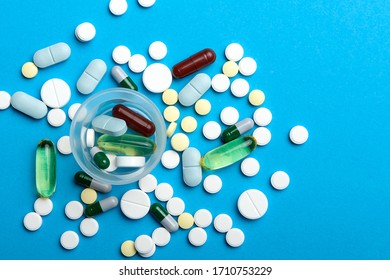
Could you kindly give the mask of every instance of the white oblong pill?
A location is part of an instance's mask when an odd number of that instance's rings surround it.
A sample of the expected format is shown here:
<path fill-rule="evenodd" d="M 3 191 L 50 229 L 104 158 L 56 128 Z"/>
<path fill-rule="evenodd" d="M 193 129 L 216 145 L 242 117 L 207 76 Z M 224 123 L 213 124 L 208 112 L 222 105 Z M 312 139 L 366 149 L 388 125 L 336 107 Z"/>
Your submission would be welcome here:
<path fill-rule="evenodd" d="M 244 50 L 242 46 L 240 44 L 236 43 L 232 43 L 228 45 L 225 50 L 225 55 L 228 60 L 237 62 L 237 61 L 241 60 L 244 54 Z"/>
<path fill-rule="evenodd" d="M 203 127 L 202 132 L 205 138 L 206 138 L 209 140 L 214 140 L 218 138 L 221 134 L 221 127 L 217 122 L 213 121 L 208 121 Z"/>
<path fill-rule="evenodd" d="M 68 116 L 70 120 L 73 120 L 73 118 L 77 112 L 77 111 L 81 105 L 80 103 L 75 103 L 71 105 L 68 110 Z"/>
<path fill-rule="evenodd" d="M 159 41 L 154 41 L 149 47 L 148 51 L 151 58 L 155 60 L 162 60 L 167 54 L 167 48 L 165 44 L 163 42 Z"/>
<path fill-rule="evenodd" d="M 204 73 L 200 73 L 195 76 L 186 86 L 179 92 L 179 102 L 184 106 L 191 106 L 197 102 L 208 90 L 211 86 L 211 79 L 208 75 Z"/>
<path fill-rule="evenodd" d="M 173 195 L 174 192 L 172 187 L 170 184 L 166 183 L 161 183 L 159 184 L 158 184 L 155 190 L 155 194 L 156 198 L 160 201 L 165 202 L 171 199 Z"/>
<path fill-rule="evenodd" d="M 147 66 L 147 62 L 145 57 L 143 55 L 139 54 L 135 54 L 133 55 L 132 55 L 128 63 L 128 66 L 131 71 L 135 73 L 140 73 L 144 71 Z"/>
<path fill-rule="evenodd" d="M 228 231 L 232 228 L 233 222 L 230 216 L 226 214 L 220 214 L 216 216 L 214 220 L 214 227 L 218 232 L 223 233 L 227 232 Z"/>
<path fill-rule="evenodd" d="M 25 228 L 30 231 L 35 231 L 39 229 L 41 227 L 42 223 L 42 218 L 38 213 L 34 212 L 29 212 L 31 213 L 26 214 L 23 221 Z"/>
<path fill-rule="evenodd" d="M 106 115 L 99 115 L 92 120 L 92 126 L 95 131 L 100 133 L 107 134 L 114 136 L 120 136 L 126 133 L 126 132 L 128 128 L 126 122 L 122 119 L 121 119 Z"/>
<path fill-rule="evenodd" d="M 68 218 L 72 220 L 76 220 L 80 218 L 83 214 L 84 208 L 82 204 L 78 201 L 71 201 L 67 203 L 65 209 L 65 214 Z"/>
<path fill-rule="evenodd" d="M 233 81 L 231 85 L 231 92 L 234 96 L 238 97 L 242 97 L 246 96 L 249 92 L 250 87 L 248 82 L 245 79 L 239 78 Z"/>
<path fill-rule="evenodd" d="M 99 59 L 93 59 L 88 65 L 78 80 L 76 86 L 79 92 L 83 94 L 88 94 L 92 93 L 100 82 L 107 70 L 107 68 L 106 64 L 103 60 Z"/>
<path fill-rule="evenodd" d="M 23 92 L 19 91 L 19 92 L 14 93 L 11 98 L 11 104 L 13 108 L 35 119 L 41 119 L 47 115 L 48 109 L 44 102 L 27 94 Z"/>
<path fill-rule="evenodd" d="M 63 248 L 69 250 L 71 250 L 77 247 L 79 243 L 79 237 L 77 233 L 73 231 L 66 231 L 61 235 L 60 242 Z"/>
<path fill-rule="evenodd" d="M 256 158 L 245 158 L 241 163 L 241 170 L 244 175 L 250 177 L 254 176 L 258 173 L 260 169 L 260 165 Z"/>
<path fill-rule="evenodd" d="M 156 189 L 157 185 L 157 180 L 155 176 L 151 174 L 149 174 L 145 176 L 138 181 L 138 185 L 141 190 L 148 193 L 153 191 Z"/>
<path fill-rule="evenodd" d="M 142 167 L 144 166 L 146 161 L 145 157 L 139 156 L 116 156 L 116 165 L 117 167 L 132 168 L 137 168 Z"/>
<path fill-rule="evenodd" d="M 161 162 L 164 167 L 168 169 L 173 169 L 177 167 L 179 165 L 180 161 L 180 158 L 179 153 L 173 150 L 168 150 L 164 152 L 161 158 Z"/>
<path fill-rule="evenodd" d="M 66 60 L 70 57 L 71 53 L 71 51 L 70 46 L 65 43 L 61 42 L 56 44 L 55 44 L 45 48 L 36 51 L 33 57 L 33 61 L 36 66 L 40 68 L 45 68 L 50 66 L 61 62 Z"/>
<path fill-rule="evenodd" d="M 120 16 L 124 14 L 125 14 L 128 8 L 128 4 L 126 0 L 111 0 L 109 4 L 109 9 L 112 14 L 116 16 Z"/>
<path fill-rule="evenodd" d="M 228 90 L 230 86 L 230 80 L 226 75 L 219 73 L 221 74 L 217 74 L 212 78 L 211 83 L 211 85 L 214 91 L 220 93 L 224 92 Z"/>
<path fill-rule="evenodd" d="M 86 42 L 90 41 L 94 38 L 96 34 L 96 30 L 93 24 L 89 22 L 85 22 L 78 25 L 75 30 L 75 37 L 81 42 Z"/>
<path fill-rule="evenodd" d="M 99 229 L 99 225 L 97 221 L 93 218 L 84 218 L 80 224 L 80 231 L 84 236 L 89 237 L 95 236 Z"/>
<path fill-rule="evenodd" d="M 153 249 L 153 245 L 155 245 L 154 241 L 153 240 L 150 236 L 146 235 L 141 235 L 137 237 L 135 241 L 135 247 L 138 253 L 142 254 L 146 254 L 150 253 Z"/>
<path fill-rule="evenodd" d="M 181 215 L 184 211 L 185 207 L 185 203 L 184 202 L 181 198 L 177 197 L 172 197 L 167 203 L 166 207 L 168 212 L 173 216 L 177 216 Z"/>
<path fill-rule="evenodd" d="M 272 114 L 271 112 L 268 108 L 262 107 L 256 110 L 253 115 L 254 122 L 259 126 L 265 126 L 269 125 L 272 120 Z"/>
<path fill-rule="evenodd" d="M 229 126 L 235 124 L 239 119 L 239 113 L 237 109 L 231 106 L 228 106 L 223 109 L 220 114 L 220 118 L 222 122 L 224 124 Z"/>
<path fill-rule="evenodd" d="M 87 147 L 91 148 L 94 147 L 95 143 L 95 133 L 94 129 L 90 129 L 92 128 L 88 129 L 87 130 L 86 137 L 86 141 Z"/>
<path fill-rule="evenodd" d="M 252 136 L 256 139 L 257 145 L 262 146 L 264 146 L 268 144 L 271 140 L 272 135 L 269 129 L 265 127 L 258 127 L 253 131 Z"/>
<path fill-rule="evenodd" d="M 219 192 L 222 187 L 222 181 L 219 176 L 212 174 L 206 177 L 203 182 L 204 189 L 209 193 L 213 194 Z"/>
<path fill-rule="evenodd" d="M 248 219 L 258 219 L 262 217 L 266 212 L 268 208 L 268 200 L 264 193 L 256 189 L 250 189 L 243 192 L 240 196 L 238 200 L 237 206 L 239 211 L 242 216 Z"/>
<path fill-rule="evenodd" d="M 289 135 L 290 139 L 293 143 L 298 145 L 302 144 L 306 142 L 309 136 L 309 134 L 306 128 L 300 125 L 293 127 L 290 131 Z"/>
<path fill-rule="evenodd" d="M 155 229 L 152 234 L 152 238 L 155 244 L 160 247 L 165 246 L 169 243 L 171 236 L 170 232 L 166 229 L 163 227 L 158 227 L 160 228 Z"/>
<path fill-rule="evenodd" d="M 62 136 L 57 142 L 57 147 L 58 151 L 62 154 L 67 155 L 72 153 L 70 142 L 70 137 L 68 136 Z"/>
<path fill-rule="evenodd" d="M 289 176 L 286 172 L 282 171 L 278 171 L 274 173 L 273 174 L 270 180 L 273 187 L 278 190 L 283 190 L 289 186 L 290 180 Z"/>
<path fill-rule="evenodd" d="M 118 64 L 124 64 L 128 63 L 131 57 L 131 52 L 129 48 L 123 45 L 118 45 L 120 46 L 115 47 L 112 53 L 112 57 L 115 63 L 116 62 Z"/>
<path fill-rule="evenodd" d="M 41 216 L 46 216 L 46 215 L 50 214 L 53 208 L 53 202 L 48 198 L 39 198 L 35 201 L 34 206 L 34 211 Z"/>
<path fill-rule="evenodd" d="M 257 64 L 255 60 L 253 58 L 249 57 L 245 57 L 240 60 L 238 66 L 239 66 L 239 70 L 242 75 L 247 76 L 253 75 L 256 72 L 257 68 Z"/>
<path fill-rule="evenodd" d="M 11 96 L 8 92 L 2 91 L 0 91 L 0 110 L 4 110 L 8 108 L 11 104 Z"/>
<path fill-rule="evenodd" d="M 199 209 L 194 215 L 194 221 L 197 226 L 200 227 L 204 228 L 209 226 L 212 222 L 212 215 L 210 211 L 206 209 Z"/>
<path fill-rule="evenodd" d="M 49 124 L 54 127 L 59 127 L 63 125 L 64 124 L 66 120 L 66 116 L 65 112 L 61 109 L 51 109 L 47 115 L 47 119 Z"/>
<path fill-rule="evenodd" d="M 205 244 L 207 240 L 207 234 L 205 230 L 203 228 L 199 227 L 194 227 L 196 228 L 191 229 L 189 233 L 188 234 L 188 239 L 191 244 L 196 247 L 201 246 Z"/>
<path fill-rule="evenodd" d="M 120 202 L 120 206 L 121 210 L 125 216 L 131 219 L 140 219 L 147 215 L 149 211 L 150 205 L 150 200 L 147 194 L 144 192 L 140 190 L 136 189 L 134 189 L 127 191 L 122 197 Z"/>
<path fill-rule="evenodd" d="M 147 90 L 154 93 L 161 93 L 168 89 L 171 85 L 172 81 L 172 77 L 171 70 L 165 65 L 161 63 L 155 63 L 146 67 L 146 68 L 143 73 L 142 79 L 143 83 Z"/>
<path fill-rule="evenodd" d="M 227 233 L 225 239 L 229 246 L 234 247 L 238 247 L 242 245 L 244 243 L 245 237 L 244 233 L 240 229 L 236 228 L 231 228 Z"/>

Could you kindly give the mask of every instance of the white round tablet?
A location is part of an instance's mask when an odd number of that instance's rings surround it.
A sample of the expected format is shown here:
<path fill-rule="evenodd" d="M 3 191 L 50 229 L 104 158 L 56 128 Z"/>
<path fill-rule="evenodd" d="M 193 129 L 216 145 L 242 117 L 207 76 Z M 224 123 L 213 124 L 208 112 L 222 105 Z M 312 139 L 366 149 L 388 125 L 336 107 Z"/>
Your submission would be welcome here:
<path fill-rule="evenodd" d="M 151 58 L 155 60 L 162 60 L 167 54 L 167 48 L 165 44 L 163 42 L 159 41 L 154 41 L 149 47 L 148 51 Z"/>
<path fill-rule="evenodd" d="M 41 92 L 40 93 L 42 101 L 50 108 L 61 108 L 65 106 L 69 101 L 71 97 L 71 91 L 69 86 L 66 82 L 62 80 L 57 78 L 53 78 L 45 82 L 41 88 Z"/>
<path fill-rule="evenodd" d="M 242 75 L 247 76 L 253 75 L 256 72 L 257 68 L 257 64 L 255 60 L 253 58 L 249 57 L 244 57 L 246 58 L 241 59 L 238 66 L 239 66 L 239 70 Z"/>
<path fill-rule="evenodd" d="M 68 115 L 69 119 L 73 120 L 74 117 L 77 112 L 77 111 L 81 105 L 80 103 L 75 103 L 71 105 L 68 110 Z"/>
<path fill-rule="evenodd" d="M 210 211 L 206 209 L 199 209 L 194 215 L 194 221 L 197 226 L 200 227 L 204 228 L 209 226 L 212 222 L 212 215 Z"/>
<path fill-rule="evenodd" d="M 266 212 L 268 208 L 268 202 L 267 198 L 264 193 L 256 189 L 250 189 L 243 192 L 240 196 L 238 200 L 238 210 L 242 216 L 248 219 L 258 219 L 262 217 Z"/>
<path fill-rule="evenodd" d="M 289 176 L 286 172 L 282 171 L 278 171 L 274 173 L 273 174 L 271 177 L 271 184 L 275 189 L 279 190 L 283 190 L 289 186 L 290 180 Z"/>
<path fill-rule="evenodd" d="M 227 233 L 225 239 L 229 246 L 234 247 L 238 247 L 242 245 L 245 239 L 245 236 L 241 229 L 235 228 L 231 228 Z"/>
<path fill-rule="evenodd" d="M 258 127 L 253 131 L 252 136 L 256 139 L 257 145 L 262 146 L 264 146 L 268 144 L 271 140 L 271 133 L 269 129 L 265 127 Z"/>
<path fill-rule="evenodd" d="M 30 231 L 35 231 L 39 229 L 41 227 L 42 223 L 42 218 L 38 213 L 34 212 L 29 212 L 31 213 L 26 214 L 23 221 L 25 228 Z"/>
<path fill-rule="evenodd" d="M 151 174 L 149 174 L 145 176 L 138 181 L 138 185 L 141 190 L 148 193 L 153 191 L 156 189 L 157 185 L 157 180 L 155 176 Z"/>
<path fill-rule="evenodd" d="M 223 74 L 217 74 L 212 78 L 211 85 L 214 91 L 219 92 L 219 93 L 224 92 L 228 90 L 230 85 L 230 78 Z"/>
<path fill-rule="evenodd" d="M 230 216 L 226 214 L 220 214 L 214 218 L 214 225 L 215 229 L 219 232 L 224 233 L 228 231 L 232 228 L 233 222 Z"/>
<path fill-rule="evenodd" d="M 76 220 L 80 218 L 83 214 L 84 208 L 82 204 L 78 201 L 71 201 L 67 203 L 65 207 L 65 214 L 68 218 L 72 220 Z"/>
<path fill-rule="evenodd" d="M 139 253 L 140 256 L 144 258 L 148 258 L 154 255 L 154 254 L 156 250 L 156 246 L 153 242 L 153 245 L 152 249 L 149 253 L 145 254 Z"/>
<path fill-rule="evenodd" d="M 155 4 L 156 0 L 138 0 L 138 2 L 142 7 L 147 8 L 153 6 Z"/>
<path fill-rule="evenodd" d="M 194 227 L 196 228 L 191 229 L 189 233 L 188 234 L 188 239 L 190 243 L 194 246 L 201 246 L 205 244 L 207 240 L 207 234 L 205 230 L 203 228 L 199 227 Z"/>
<path fill-rule="evenodd" d="M 161 158 L 161 162 L 164 167 L 168 169 L 173 169 L 177 167 L 179 165 L 180 161 L 180 157 L 178 153 L 176 151 L 172 150 L 168 150 L 163 153 Z"/>
<path fill-rule="evenodd" d="M 61 109 L 51 109 L 48 114 L 47 117 L 48 122 L 51 126 L 55 127 L 59 127 L 63 125 L 64 124 L 66 120 L 66 116 L 65 112 Z"/>
<path fill-rule="evenodd" d="M 233 81 L 231 85 L 231 91 L 234 96 L 238 97 L 242 97 L 246 96 L 249 92 L 250 87 L 248 82 L 245 79 L 239 78 Z"/>
<path fill-rule="evenodd" d="M 131 71 L 135 73 L 140 73 L 144 71 L 147 66 L 147 62 L 145 57 L 143 55 L 139 54 L 135 54 L 133 55 L 132 55 L 128 63 L 128 66 Z"/>
<path fill-rule="evenodd" d="M 115 63 L 116 62 L 118 64 L 125 64 L 129 62 L 131 56 L 131 52 L 129 48 L 123 45 L 118 45 L 120 46 L 115 47 L 112 53 L 112 57 Z"/>
<path fill-rule="evenodd" d="M 290 131 L 289 135 L 290 139 L 293 143 L 298 145 L 302 144 L 306 142 L 309 136 L 308 130 L 304 127 L 300 125 L 293 127 Z"/>
<path fill-rule="evenodd" d="M 170 70 L 166 65 L 159 63 L 155 63 L 150 65 L 144 70 L 142 78 L 143 83 L 146 88 L 147 89 L 151 92 L 156 93 L 161 93 L 168 89 L 171 85 L 172 81 L 172 75 Z"/>
<path fill-rule="evenodd" d="M 168 213 L 174 216 L 178 216 L 182 214 L 183 213 L 185 208 L 185 204 L 183 200 L 181 198 L 177 197 L 173 197 L 168 201 L 166 206 Z"/>
<path fill-rule="evenodd" d="M 125 216 L 131 219 L 140 219 L 147 215 L 149 211 L 150 205 L 150 200 L 147 194 L 144 192 L 140 190 L 136 189 L 134 189 L 127 191 L 122 197 L 120 202 L 120 206 L 121 210 Z"/>
<path fill-rule="evenodd" d="M 217 122 L 213 121 L 208 121 L 203 127 L 202 132 L 205 138 L 206 138 L 209 140 L 214 140 L 218 138 L 221 134 L 221 127 Z"/>
<path fill-rule="evenodd" d="M 110 163 L 108 168 L 107 168 L 104 170 L 108 172 L 112 172 L 116 170 L 117 170 L 118 166 L 117 167 L 116 161 L 117 157 L 116 154 L 110 153 L 106 153 L 107 158 L 108 158 Z"/>
<path fill-rule="evenodd" d="M 112 14 L 118 16 L 122 15 L 127 12 L 128 6 L 128 5 L 126 0 L 111 0 L 109 4 L 109 9 Z"/>
<path fill-rule="evenodd" d="M 75 30 L 75 35 L 77 39 L 81 42 L 86 42 L 90 41 L 94 38 L 96 34 L 96 30 L 93 24 L 92 24 L 88 22 L 85 22 L 78 25 Z"/>
<path fill-rule="evenodd" d="M 79 243 L 79 237 L 77 233 L 73 231 L 66 231 L 61 235 L 60 242 L 63 248 L 69 250 L 71 250 L 77 247 Z"/>
<path fill-rule="evenodd" d="M 41 216 L 46 216 L 46 215 L 50 214 L 53 208 L 53 202 L 48 198 L 39 198 L 35 201 L 34 206 L 34 211 Z"/>
<path fill-rule="evenodd" d="M 10 106 L 11 102 L 11 97 L 9 93 L 4 91 L 0 91 L 0 110 L 4 110 L 8 108 Z"/>
<path fill-rule="evenodd" d="M 94 147 L 95 143 L 95 133 L 94 129 L 90 128 L 88 130 L 87 128 L 86 137 L 86 141 L 87 147 L 91 148 Z"/>
<path fill-rule="evenodd" d="M 87 237 L 91 237 L 95 235 L 98 231 L 99 229 L 99 225 L 97 221 L 93 218 L 84 218 L 80 224 L 80 231 L 83 235 Z"/>
<path fill-rule="evenodd" d="M 265 126 L 269 125 L 272 120 L 272 115 L 271 111 L 267 108 L 263 107 L 259 107 L 255 112 L 254 111 L 253 118 L 255 122 L 258 126 Z"/>
<path fill-rule="evenodd" d="M 153 245 L 155 245 L 154 241 L 153 240 L 150 236 L 146 235 L 141 235 L 137 237 L 135 241 L 135 247 L 138 253 L 142 254 L 146 254 L 150 253 L 153 249 Z"/>
<path fill-rule="evenodd" d="M 260 165 L 257 159 L 251 157 L 244 159 L 241 163 L 241 170 L 244 175 L 250 177 L 254 176 L 258 173 L 260 169 Z"/>
<path fill-rule="evenodd" d="M 244 50 L 242 46 L 240 44 L 236 43 L 232 43 L 228 45 L 225 50 L 225 55 L 228 60 L 237 62 L 237 61 L 241 60 L 244 54 Z"/>
<path fill-rule="evenodd" d="M 223 109 L 220 114 L 220 118 L 222 122 L 224 124 L 229 126 L 234 124 L 237 123 L 237 122 L 239 118 L 239 113 L 237 109 L 233 107 L 229 106 Z"/>
<path fill-rule="evenodd" d="M 170 232 L 166 229 L 163 227 L 158 227 L 160 228 L 155 229 L 152 234 L 152 238 L 155 244 L 160 247 L 165 246 L 169 243 L 171 236 Z"/>
<path fill-rule="evenodd" d="M 204 179 L 203 184 L 204 189 L 209 193 L 213 194 L 219 192 L 222 187 L 222 181 L 219 176 L 212 174 L 213 175 L 209 175 Z"/>
<path fill-rule="evenodd" d="M 158 184 L 155 190 L 155 194 L 156 198 L 160 201 L 165 202 L 169 200 L 173 197 L 173 193 L 174 193 L 173 189 L 171 185 L 167 183 L 162 183 Z"/>
<path fill-rule="evenodd" d="M 62 136 L 57 142 L 57 147 L 58 151 L 62 154 L 67 155 L 72 153 L 71 148 L 70 141 L 70 137 L 68 136 Z"/>

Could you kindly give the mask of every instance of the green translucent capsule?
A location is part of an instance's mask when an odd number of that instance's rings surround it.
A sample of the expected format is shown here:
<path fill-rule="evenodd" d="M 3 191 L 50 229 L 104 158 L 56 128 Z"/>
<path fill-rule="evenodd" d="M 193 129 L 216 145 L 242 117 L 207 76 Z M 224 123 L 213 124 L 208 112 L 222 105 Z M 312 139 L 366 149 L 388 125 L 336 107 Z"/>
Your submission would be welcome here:
<path fill-rule="evenodd" d="M 36 187 L 38 192 L 41 197 L 48 198 L 52 196 L 56 189 L 56 150 L 53 142 L 47 139 L 44 139 L 39 142 L 37 146 L 36 155 Z"/>
<path fill-rule="evenodd" d="M 137 135 L 129 134 L 125 134 L 121 136 L 113 136 L 105 134 L 98 138 L 98 146 L 103 150 L 108 152 L 130 156 L 149 156 L 154 153 L 156 148 L 156 144 L 150 139 L 146 137 Z"/>
<path fill-rule="evenodd" d="M 214 170 L 222 168 L 230 165 L 242 159 L 250 154 L 256 148 L 257 144 L 256 139 L 251 136 L 244 136 L 231 141 L 208 152 L 202 157 L 200 163 L 203 168 L 210 170 Z"/>
<path fill-rule="evenodd" d="M 97 147 L 93 147 L 90 151 L 90 153 L 95 163 L 99 168 L 103 169 L 107 169 L 110 165 L 110 161 L 106 154 L 100 149 Z"/>

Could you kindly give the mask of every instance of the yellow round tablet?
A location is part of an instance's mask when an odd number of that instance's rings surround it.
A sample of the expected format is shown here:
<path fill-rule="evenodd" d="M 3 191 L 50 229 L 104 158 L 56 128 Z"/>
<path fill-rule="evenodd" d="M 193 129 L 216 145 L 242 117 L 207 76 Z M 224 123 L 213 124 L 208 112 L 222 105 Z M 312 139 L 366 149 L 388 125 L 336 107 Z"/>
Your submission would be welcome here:
<path fill-rule="evenodd" d="M 174 122 L 178 120 L 180 116 L 180 112 L 178 108 L 174 106 L 169 106 L 164 110 L 163 114 L 166 121 L 170 122 Z"/>
<path fill-rule="evenodd" d="M 171 122 L 166 131 L 167 137 L 170 138 L 174 133 L 177 127 L 177 123 L 175 122 Z"/>
<path fill-rule="evenodd" d="M 236 76 L 238 74 L 239 68 L 239 67 L 236 62 L 232 61 L 227 61 L 223 66 L 222 71 L 226 76 L 230 78 Z"/>
<path fill-rule="evenodd" d="M 174 135 L 173 136 L 171 139 L 171 145 L 173 149 L 179 152 L 183 151 L 188 148 L 189 144 L 189 138 L 183 133 L 178 133 Z"/>
<path fill-rule="evenodd" d="M 199 99 L 195 104 L 195 110 L 197 114 L 202 115 L 207 115 L 211 110 L 211 104 L 208 100 L 204 99 Z"/>
<path fill-rule="evenodd" d="M 196 130 L 197 126 L 197 122 L 195 118 L 191 116 L 186 116 L 188 117 L 183 118 L 181 122 L 181 126 L 182 130 L 188 133 L 190 133 Z"/>
<path fill-rule="evenodd" d="M 89 188 L 85 188 L 81 193 L 81 200 L 86 204 L 91 204 L 95 202 L 97 198 L 97 192 L 93 189 Z"/>
<path fill-rule="evenodd" d="M 21 70 L 22 74 L 25 78 L 34 78 L 38 73 L 38 69 L 36 65 L 32 62 L 28 62 L 23 65 Z"/>
<path fill-rule="evenodd" d="M 182 213 L 178 218 L 178 222 L 179 226 L 183 229 L 187 229 L 191 228 L 194 224 L 194 220 L 193 216 L 189 213 L 185 212 L 186 213 Z"/>
<path fill-rule="evenodd" d="M 135 245 L 133 241 L 129 240 L 128 240 L 124 242 L 123 242 L 121 246 L 121 253 L 126 257 L 131 257 L 135 255 L 136 253 Z"/>
<path fill-rule="evenodd" d="M 257 90 L 252 90 L 249 95 L 249 101 L 251 105 L 255 106 L 259 106 L 264 103 L 265 97 L 264 93 L 260 90 L 256 89 Z"/>
<path fill-rule="evenodd" d="M 167 105 L 173 105 L 177 103 L 178 99 L 178 92 L 173 89 L 168 89 L 163 92 L 162 97 L 163 102 Z"/>

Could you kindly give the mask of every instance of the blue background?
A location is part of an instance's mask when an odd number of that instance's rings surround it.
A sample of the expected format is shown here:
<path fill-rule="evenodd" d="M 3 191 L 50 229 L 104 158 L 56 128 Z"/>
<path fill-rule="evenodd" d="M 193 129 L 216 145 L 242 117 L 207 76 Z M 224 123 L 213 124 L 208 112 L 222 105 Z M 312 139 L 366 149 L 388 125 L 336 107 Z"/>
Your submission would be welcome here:
<path fill-rule="evenodd" d="M 253 154 L 262 165 L 258 176 L 250 178 L 243 177 L 238 163 L 214 173 L 222 178 L 224 185 L 219 194 L 209 195 L 202 187 L 190 188 L 183 185 L 180 167 L 169 172 L 160 165 L 153 171 L 159 182 L 168 182 L 174 187 L 175 195 L 185 199 L 187 212 L 193 213 L 200 208 L 208 208 L 213 214 L 226 213 L 232 216 L 234 225 L 246 233 L 246 241 L 240 248 L 230 248 L 225 242 L 225 236 L 208 227 L 208 242 L 200 248 L 194 248 L 187 241 L 188 230 L 174 233 L 168 246 L 157 249 L 153 259 L 390 259 L 390 162 L 388 109 L 390 101 L 389 73 L 390 1 L 268 1 L 200 0 L 196 1 L 160 0 L 150 9 L 141 8 L 135 0 L 130 1 L 127 13 L 118 18 L 108 12 L 108 1 L 83 0 L 51 1 L 15 1 L 5 0 L 0 2 L 0 20 L 1 56 L 0 89 L 12 93 L 21 90 L 39 98 L 42 83 L 51 78 L 61 78 L 68 82 L 72 90 L 72 100 L 64 109 L 87 98 L 76 91 L 75 83 L 90 60 L 97 58 L 104 59 L 110 69 L 114 64 L 110 56 L 114 47 L 123 43 L 133 52 L 145 55 L 149 63 L 153 62 L 147 54 L 148 45 L 158 39 L 168 45 L 168 55 L 162 62 L 169 67 L 205 47 L 213 48 L 217 54 L 217 62 L 203 70 L 211 76 L 219 73 L 225 60 L 224 49 L 231 42 L 242 43 L 246 55 L 257 59 L 258 71 L 248 79 L 252 89 L 259 88 L 267 94 L 264 105 L 273 112 L 273 120 L 269 127 L 273 138 L 269 145 L 257 148 Z M 0 259 L 124 259 L 120 252 L 120 244 L 141 234 L 149 234 L 160 225 L 149 216 L 137 221 L 127 219 L 118 208 L 96 217 L 100 226 L 98 234 L 90 239 L 80 235 L 80 244 L 75 250 L 66 251 L 59 244 L 60 235 L 67 230 L 79 231 L 80 220 L 71 221 L 64 216 L 66 202 L 79 199 L 82 188 L 73 183 L 73 174 L 79 169 L 73 157 L 58 154 L 58 183 L 56 192 L 53 196 L 54 210 L 49 216 L 43 217 L 43 225 L 37 232 L 27 232 L 22 223 L 24 215 L 33 210 L 33 204 L 37 196 L 35 188 L 35 147 L 39 140 L 49 137 L 55 144 L 61 136 L 69 134 L 70 119 L 60 128 L 52 128 L 45 119 L 34 120 L 11 108 L 0 112 L 1 142 L 0 212 L 2 225 L 0 232 Z M 211 90 L 204 95 L 214 106 L 208 116 L 198 117 L 199 128 L 189 136 L 192 146 L 199 148 L 202 154 L 219 145 L 218 141 L 205 141 L 200 129 L 207 120 L 219 120 L 219 112 L 226 106 L 232 105 L 239 109 L 241 118 L 252 116 L 256 108 L 249 105 L 247 97 L 237 99 L 228 91 L 219 95 Z M 42 70 L 31 80 L 23 78 L 20 72 L 22 64 L 31 60 L 35 51 L 61 41 L 68 43 L 73 50 L 69 61 Z M 259 220 L 249 221 L 239 215 L 235 204 L 239 195 L 248 188 L 257 188 L 264 192 L 269 200 L 269 211 Z M 74 36 L 74 28 L 83 21 L 91 21 L 97 29 L 97 36 L 90 43 L 79 43 Z M 296 147 L 288 141 L 289 129 L 298 123 L 306 126 L 311 134 L 308 143 Z M 284 170 L 290 175 L 291 183 L 285 191 L 276 191 L 270 186 L 269 178 L 276 170 Z M 147 93 L 141 82 L 141 74 L 132 74 L 125 64 L 124 68 L 149 98 L 164 109 L 160 94 Z M 108 72 L 95 92 L 117 85 Z M 138 187 L 135 183 L 127 186 L 115 186 L 111 194 L 119 198 L 129 189 Z M 173 81 L 172 88 L 179 91 L 192 77 Z M 181 108 L 182 116 L 197 115 L 192 108 Z M 106 197 L 99 193 L 99 199 Z"/>

